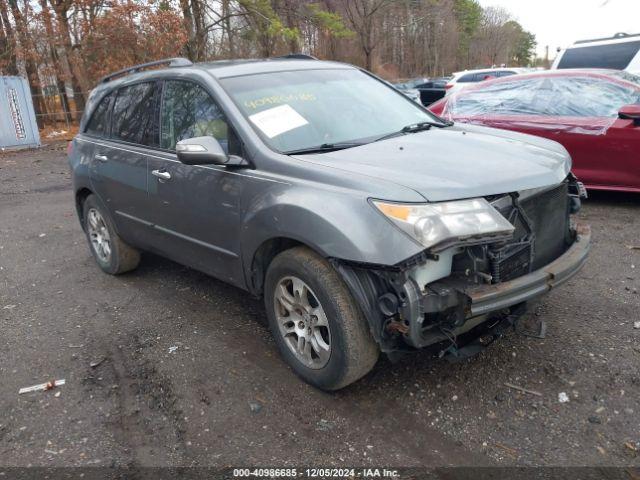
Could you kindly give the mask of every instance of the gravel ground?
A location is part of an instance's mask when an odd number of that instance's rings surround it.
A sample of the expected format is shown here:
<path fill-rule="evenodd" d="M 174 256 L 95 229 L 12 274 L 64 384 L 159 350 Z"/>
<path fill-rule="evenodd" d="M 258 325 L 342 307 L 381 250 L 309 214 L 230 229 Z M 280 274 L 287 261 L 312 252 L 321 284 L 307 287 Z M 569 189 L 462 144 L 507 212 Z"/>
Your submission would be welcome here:
<path fill-rule="evenodd" d="M 544 340 L 510 334 L 477 357 L 454 365 L 418 354 L 394 364 L 382 358 L 372 373 L 356 384 L 333 395 L 320 392 L 299 381 L 279 357 L 267 330 L 262 304 L 238 289 L 149 253 L 135 272 L 119 277 L 106 276 L 95 266 L 76 218 L 63 144 L 54 144 L 39 150 L 0 155 L 0 322 L 0 466 L 223 466 L 346 465 L 429 466 L 464 465 L 640 466 L 640 330 L 633 327 L 640 319 L 640 250 L 629 247 L 640 246 L 640 195 L 593 194 L 580 215 L 593 226 L 593 250 L 587 266 L 575 279 L 532 306 L 532 316 L 544 319 L 549 329 Z M 18 395 L 18 388 L 65 377 L 66 385 L 52 391 Z M 505 382 L 535 391 L 537 395 L 506 387 Z M 558 402 L 562 391 L 570 401 Z"/>

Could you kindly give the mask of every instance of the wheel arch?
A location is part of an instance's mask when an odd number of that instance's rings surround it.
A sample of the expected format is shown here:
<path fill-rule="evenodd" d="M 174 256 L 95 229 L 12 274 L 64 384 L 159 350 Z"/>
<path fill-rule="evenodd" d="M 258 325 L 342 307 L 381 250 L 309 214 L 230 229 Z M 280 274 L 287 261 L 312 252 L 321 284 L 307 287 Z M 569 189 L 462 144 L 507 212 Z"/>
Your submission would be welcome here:
<path fill-rule="evenodd" d="M 86 187 L 82 187 L 76 191 L 75 196 L 75 203 L 76 209 L 80 223 L 83 229 L 85 228 L 84 221 L 83 207 L 84 203 L 88 197 L 94 193 L 93 191 Z"/>
<path fill-rule="evenodd" d="M 269 265 L 278 254 L 296 247 L 304 247 L 327 259 L 343 281 L 367 320 L 373 337 L 381 347 L 386 348 L 381 337 L 383 320 L 377 307 L 377 299 L 381 291 L 386 291 L 381 284 L 381 280 L 370 271 L 365 268 L 356 268 L 342 262 L 338 259 L 326 256 L 320 250 L 301 241 L 290 237 L 281 236 L 271 238 L 262 242 L 255 252 L 251 263 L 250 274 L 248 278 L 248 286 L 251 293 L 259 297 L 263 295 L 264 282 Z"/>
<path fill-rule="evenodd" d="M 303 246 L 318 253 L 320 253 L 312 247 L 297 239 L 285 236 L 278 236 L 267 239 L 258 246 L 253 255 L 248 273 L 247 282 L 249 288 L 252 293 L 257 296 L 262 296 L 265 276 L 268 268 L 274 258 L 279 254 L 292 248 Z"/>

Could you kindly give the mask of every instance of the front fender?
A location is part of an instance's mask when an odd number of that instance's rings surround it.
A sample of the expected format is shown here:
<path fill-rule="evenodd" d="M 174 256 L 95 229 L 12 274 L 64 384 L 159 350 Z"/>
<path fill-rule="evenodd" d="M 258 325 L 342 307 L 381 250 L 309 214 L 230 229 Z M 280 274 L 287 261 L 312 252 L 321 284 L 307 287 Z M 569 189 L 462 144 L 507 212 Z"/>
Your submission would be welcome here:
<path fill-rule="evenodd" d="M 271 191 L 248 206 L 241 234 L 241 245 L 245 274 L 249 273 L 255 253 L 264 242 L 276 238 L 289 238 L 308 246 L 327 258 L 334 258 L 353 262 L 386 265 L 394 265 L 422 251 L 422 247 L 393 225 L 367 201 L 366 197 L 343 190 L 324 191 L 287 185 Z"/>

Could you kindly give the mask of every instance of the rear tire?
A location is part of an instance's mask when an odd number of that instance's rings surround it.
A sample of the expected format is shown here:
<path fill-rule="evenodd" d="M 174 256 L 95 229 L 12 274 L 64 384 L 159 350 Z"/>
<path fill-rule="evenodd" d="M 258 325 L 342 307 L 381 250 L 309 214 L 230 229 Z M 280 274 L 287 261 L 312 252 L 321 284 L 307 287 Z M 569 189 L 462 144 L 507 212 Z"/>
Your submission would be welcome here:
<path fill-rule="evenodd" d="M 373 368 L 379 356 L 379 348 L 372 336 L 367 322 L 344 282 L 326 260 L 306 247 L 297 247 L 281 253 L 272 260 L 267 272 L 265 282 L 265 303 L 271 331 L 281 354 L 294 371 L 307 382 L 323 390 L 338 390 L 361 378 Z"/>
<path fill-rule="evenodd" d="M 120 274 L 135 269 L 140 261 L 140 252 L 123 241 L 117 234 L 110 216 L 95 195 L 89 195 L 83 205 L 83 213 L 84 227 L 90 249 L 97 263 L 104 272 L 114 275 Z"/>

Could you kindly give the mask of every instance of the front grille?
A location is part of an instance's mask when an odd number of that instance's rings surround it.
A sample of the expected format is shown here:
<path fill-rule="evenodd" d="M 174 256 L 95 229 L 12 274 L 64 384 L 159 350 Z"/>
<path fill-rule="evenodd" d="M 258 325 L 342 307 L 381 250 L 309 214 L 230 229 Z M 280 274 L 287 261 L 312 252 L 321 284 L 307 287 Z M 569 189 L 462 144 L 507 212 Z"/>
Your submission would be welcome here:
<path fill-rule="evenodd" d="M 533 246 L 534 250 L 532 270 L 538 269 L 548 264 L 563 254 L 568 247 L 569 219 L 569 200 L 567 183 L 564 182 L 555 188 L 521 201 L 521 205 L 532 226 L 534 237 Z"/>
<path fill-rule="evenodd" d="M 557 187 L 523 199 L 519 203 L 519 208 L 514 205 L 501 208 L 501 212 L 515 227 L 513 240 L 504 245 L 497 245 L 490 248 L 488 253 L 490 269 L 493 283 L 499 283 L 516 278 L 547 265 L 565 252 L 567 248 L 569 235 L 569 200 L 567 183 L 564 182 Z"/>
<path fill-rule="evenodd" d="M 489 281 L 495 284 L 515 279 L 547 265 L 565 253 L 573 239 L 570 229 L 570 199 L 567 181 L 557 186 L 531 195 L 504 195 L 487 199 L 514 227 L 514 235 L 510 240 L 481 245 L 471 246 L 454 256 L 452 266 L 452 275 L 467 280 L 472 276 L 476 283 Z"/>

